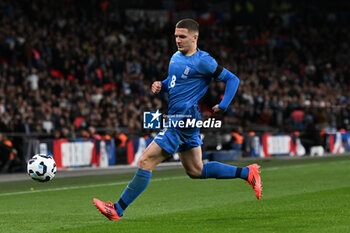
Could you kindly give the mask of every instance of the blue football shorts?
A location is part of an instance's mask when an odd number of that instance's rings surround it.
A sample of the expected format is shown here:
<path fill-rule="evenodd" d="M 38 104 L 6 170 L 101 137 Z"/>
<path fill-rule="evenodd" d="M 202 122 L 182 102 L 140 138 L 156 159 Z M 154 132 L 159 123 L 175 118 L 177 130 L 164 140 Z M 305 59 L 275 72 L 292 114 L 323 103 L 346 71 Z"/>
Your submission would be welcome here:
<path fill-rule="evenodd" d="M 171 155 L 172 155 L 176 152 L 183 152 L 191 149 L 192 148 L 202 145 L 203 143 L 200 136 L 200 132 L 199 129 L 184 130 L 183 128 L 182 130 L 175 128 L 165 128 L 160 132 L 158 134 L 154 140 L 157 144 Z"/>

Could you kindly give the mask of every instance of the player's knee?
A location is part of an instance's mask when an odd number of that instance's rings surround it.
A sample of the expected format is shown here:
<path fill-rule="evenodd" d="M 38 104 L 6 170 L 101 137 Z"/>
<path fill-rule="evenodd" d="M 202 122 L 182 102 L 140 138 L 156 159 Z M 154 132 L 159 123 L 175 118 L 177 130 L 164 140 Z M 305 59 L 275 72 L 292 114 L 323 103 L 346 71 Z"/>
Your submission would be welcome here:
<path fill-rule="evenodd" d="M 138 161 L 137 163 L 138 167 L 145 170 L 149 170 L 150 166 L 150 159 L 146 156 L 142 156 Z"/>
<path fill-rule="evenodd" d="M 201 171 L 198 169 L 193 169 L 191 170 L 186 170 L 187 175 L 191 178 L 193 179 L 197 179 L 201 178 Z"/>
<path fill-rule="evenodd" d="M 152 171 L 155 167 L 157 164 L 156 159 L 155 161 L 154 157 L 147 155 L 143 155 L 138 161 L 137 163 L 138 167 L 144 170 L 147 170 Z"/>

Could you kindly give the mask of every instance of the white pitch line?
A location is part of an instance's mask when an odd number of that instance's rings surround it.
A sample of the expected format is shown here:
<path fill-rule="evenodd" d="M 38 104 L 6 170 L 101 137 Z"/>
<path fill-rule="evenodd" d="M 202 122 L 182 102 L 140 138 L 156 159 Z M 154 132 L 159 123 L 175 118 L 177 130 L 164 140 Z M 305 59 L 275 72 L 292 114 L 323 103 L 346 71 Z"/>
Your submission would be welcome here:
<path fill-rule="evenodd" d="M 29 191 L 25 191 L 6 193 L 0 193 L 0 197 L 3 196 L 17 195 L 24 194 L 38 193 L 45 192 L 57 191 L 72 190 L 78 189 L 93 188 L 100 187 L 113 186 L 122 185 L 126 185 L 131 181 L 124 181 L 120 182 L 109 183 L 99 184 L 89 185 L 73 186 L 56 188 L 37 190 Z M 151 182 L 155 182 L 171 180 L 188 178 L 188 176 L 174 176 L 176 177 L 159 178 L 151 179 Z M 263 169 L 265 170 L 276 170 L 280 168 L 281 167 L 272 167 L 268 168 Z"/>
<path fill-rule="evenodd" d="M 7 196 L 23 194 L 36 193 L 46 192 L 57 191 L 72 190 L 77 189 L 92 188 L 110 186 L 125 185 L 129 184 L 130 181 L 122 181 L 124 182 L 119 182 L 100 184 L 90 185 L 76 186 L 66 187 L 47 189 L 40 190 L 26 191 L 17 192 L 5 193 L 1 193 L 0 196 Z M 151 182 L 155 182 L 171 180 L 182 179 L 187 178 L 187 176 L 174 176 L 176 177 L 160 178 L 151 179 Z"/>
<path fill-rule="evenodd" d="M 129 183 L 131 181 L 122 181 L 124 182 L 119 182 L 100 184 L 91 185 L 75 186 L 57 188 L 49 189 L 38 190 L 28 191 L 17 192 L 7 193 L 0 193 L 0 197 L 3 196 L 17 195 L 21 194 L 36 193 L 44 192 L 57 191 L 69 190 L 80 189 L 88 188 L 103 187 L 108 186 L 125 185 Z M 280 166 L 264 168 L 263 167 L 262 171 L 272 171 L 277 170 L 283 168 L 290 169 L 301 168 L 316 165 L 323 164 L 323 162 L 318 162 L 316 163 L 298 164 L 287 166 Z M 151 179 L 151 182 L 167 181 L 168 180 L 183 179 L 189 177 L 187 176 L 174 176 L 176 177 L 158 178 Z M 346 163 L 350 161 L 346 160 L 344 161 L 332 161 L 328 162 L 328 164 L 333 163 Z"/>

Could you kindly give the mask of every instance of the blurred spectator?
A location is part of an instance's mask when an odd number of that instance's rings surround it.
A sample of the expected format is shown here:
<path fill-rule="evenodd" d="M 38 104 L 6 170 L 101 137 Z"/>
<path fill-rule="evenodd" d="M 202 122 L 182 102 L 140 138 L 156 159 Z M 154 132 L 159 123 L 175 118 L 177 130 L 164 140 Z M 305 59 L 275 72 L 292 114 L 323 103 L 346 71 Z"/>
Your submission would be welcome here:
<path fill-rule="evenodd" d="M 4 173 L 13 171 L 14 167 L 15 169 L 16 164 L 16 162 L 18 166 L 19 159 L 17 157 L 17 151 L 18 150 L 14 149 L 12 142 L 8 139 L 1 133 L 0 134 L 0 173 Z"/>
<path fill-rule="evenodd" d="M 293 111 L 291 115 L 292 123 L 295 129 L 300 129 L 304 128 L 304 118 L 305 114 L 303 110 L 297 109 Z"/>
<path fill-rule="evenodd" d="M 123 133 L 119 133 L 116 131 L 113 133 L 116 146 L 117 147 L 125 147 L 126 145 L 126 141 L 127 143 L 128 137 Z"/>
<path fill-rule="evenodd" d="M 88 131 L 90 138 L 96 139 L 97 140 L 101 140 L 102 138 L 100 134 L 96 133 L 96 129 L 92 126 L 90 126 L 89 128 L 88 126 Z"/>
<path fill-rule="evenodd" d="M 238 129 L 236 131 L 232 132 L 231 146 L 231 150 L 232 149 L 236 151 L 241 151 L 242 146 L 243 142 L 243 131 L 242 127 L 238 127 Z"/>

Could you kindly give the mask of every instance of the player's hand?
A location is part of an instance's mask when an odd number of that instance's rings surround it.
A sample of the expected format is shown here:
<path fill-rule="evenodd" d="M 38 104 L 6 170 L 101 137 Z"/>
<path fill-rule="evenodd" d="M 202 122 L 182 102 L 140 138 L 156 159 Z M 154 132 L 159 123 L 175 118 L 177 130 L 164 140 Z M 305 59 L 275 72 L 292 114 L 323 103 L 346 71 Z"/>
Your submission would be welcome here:
<path fill-rule="evenodd" d="M 155 94 L 159 93 L 161 91 L 162 83 L 158 81 L 155 81 L 152 85 L 152 92 Z"/>
<path fill-rule="evenodd" d="M 223 113 L 226 112 L 218 107 L 220 105 L 218 105 L 219 104 L 215 105 L 212 109 L 214 113 Z"/>

